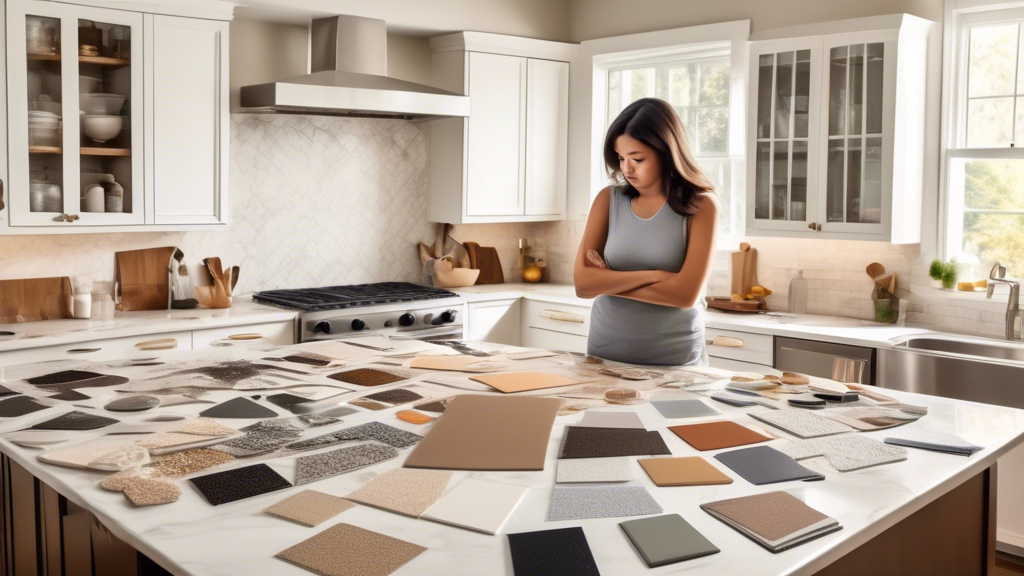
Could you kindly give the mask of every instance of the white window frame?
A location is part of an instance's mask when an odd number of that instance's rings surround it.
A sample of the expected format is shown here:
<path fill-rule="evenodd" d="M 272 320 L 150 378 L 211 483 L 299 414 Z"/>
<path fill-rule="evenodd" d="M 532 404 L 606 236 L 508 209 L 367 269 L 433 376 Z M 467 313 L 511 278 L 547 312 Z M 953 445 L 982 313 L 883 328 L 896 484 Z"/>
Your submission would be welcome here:
<path fill-rule="evenodd" d="M 977 263 L 976 256 L 963 252 L 963 228 L 964 200 L 958 182 L 962 181 L 962 160 L 980 159 L 989 160 L 1024 160 L 1024 147 L 966 148 L 967 103 L 969 48 L 969 32 L 971 27 L 1011 22 L 1024 22 L 1024 2 L 996 3 L 989 0 L 946 0 L 943 63 L 943 105 L 942 110 L 940 196 L 939 251 L 944 260 L 955 258 L 962 263 Z M 1006 214 L 1018 214 L 1006 210 Z M 1024 41 L 1024 36 L 1017 41 Z"/>

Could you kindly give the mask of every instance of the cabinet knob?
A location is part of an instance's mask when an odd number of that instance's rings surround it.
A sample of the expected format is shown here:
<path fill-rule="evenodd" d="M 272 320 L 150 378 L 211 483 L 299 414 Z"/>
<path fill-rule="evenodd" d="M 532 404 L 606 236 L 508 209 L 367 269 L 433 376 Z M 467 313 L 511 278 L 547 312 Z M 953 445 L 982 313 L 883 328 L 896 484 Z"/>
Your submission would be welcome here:
<path fill-rule="evenodd" d="M 808 228 L 812 230 L 815 230 L 816 223 L 812 222 L 808 224 Z"/>
<path fill-rule="evenodd" d="M 820 224 L 816 224 L 816 231 L 822 231 L 822 224 L 818 223 Z"/>
<path fill-rule="evenodd" d="M 79 216 L 77 214 L 73 215 L 63 214 L 62 217 L 65 222 L 72 222 L 78 220 L 79 220 Z"/>

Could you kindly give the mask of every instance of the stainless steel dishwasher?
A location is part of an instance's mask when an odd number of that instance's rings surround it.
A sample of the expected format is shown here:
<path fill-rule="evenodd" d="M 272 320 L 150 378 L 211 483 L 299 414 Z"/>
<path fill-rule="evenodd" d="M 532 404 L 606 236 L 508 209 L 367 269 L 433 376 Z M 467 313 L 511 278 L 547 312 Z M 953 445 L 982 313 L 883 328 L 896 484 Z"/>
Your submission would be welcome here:
<path fill-rule="evenodd" d="M 871 348 L 783 337 L 774 337 L 774 366 L 777 370 L 794 372 L 847 382 L 874 385 L 875 381 L 876 350 Z"/>

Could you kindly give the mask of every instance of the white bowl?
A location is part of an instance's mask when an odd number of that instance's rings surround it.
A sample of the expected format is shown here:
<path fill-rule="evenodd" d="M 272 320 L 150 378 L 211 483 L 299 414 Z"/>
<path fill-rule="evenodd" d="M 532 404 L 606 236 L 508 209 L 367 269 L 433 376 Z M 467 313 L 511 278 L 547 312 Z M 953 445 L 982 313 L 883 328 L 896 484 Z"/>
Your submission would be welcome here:
<path fill-rule="evenodd" d="M 121 132 L 123 121 L 120 116 L 110 115 L 84 115 L 82 119 L 82 130 L 87 137 L 97 142 L 102 143 L 107 141 L 115 137 Z"/>
<path fill-rule="evenodd" d="M 82 93 L 80 96 L 80 108 L 87 115 L 118 115 L 123 104 L 126 98 L 118 94 L 96 93 Z"/>
<path fill-rule="evenodd" d="M 102 79 L 90 77 L 79 75 L 80 93 L 94 93 L 99 92 L 102 86 Z"/>

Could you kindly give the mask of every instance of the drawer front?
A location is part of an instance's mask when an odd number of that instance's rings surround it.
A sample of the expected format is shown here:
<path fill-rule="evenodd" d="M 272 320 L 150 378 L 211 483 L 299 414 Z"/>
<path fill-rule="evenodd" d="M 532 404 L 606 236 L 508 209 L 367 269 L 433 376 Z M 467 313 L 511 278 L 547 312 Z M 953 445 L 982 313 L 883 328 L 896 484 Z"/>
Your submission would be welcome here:
<path fill-rule="evenodd" d="M 254 343 L 278 345 L 290 345 L 295 343 L 295 324 L 291 321 L 251 325 L 246 325 L 198 330 L 192 331 L 192 345 L 195 350 L 203 349 L 215 344 L 243 345 L 249 343 Z"/>
<path fill-rule="evenodd" d="M 742 341 L 742 345 L 738 347 L 733 347 L 717 345 L 708 345 L 707 349 L 709 357 L 722 358 L 769 366 L 773 366 L 773 349 L 774 341 L 773 336 L 761 334 L 706 328 L 705 333 L 707 340 L 712 340 L 717 336 L 732 338 Z"/>
<path fill-rule="evenodd" d="M 589 335 L 590 323 L 590 309 L 585 307 L 550 303 L 532 300 L 524 300 L 524 328 L 539 328 L 551 331 L 578 335 L 585 338 Z"/>
<path fill-rule="evenodd" d="M 573 352 L 584 354 L 587 352 L 587 337 L 574 334 L 565 333 L 532 327 L 528 329 L 527 337 L 528 339 L 527 344 L 528 347 L 550 350 Z"/>
<path fill-rule="evenodd" d="M 759 374 L 772 374 L 779 375 L 782 373 L 769 366 L 758 364 L 739 361 L 726 358 L 714 357 L 709 357 L 710 367 L 738 372 L 751 372 Z"/>
<path fill-rule="evenodd" d="M 70 344 L 4 352 L 0 353 L 0 365 L 9 366 L 20 364 L 66 359 L 97 361 L 146 357 L 161 357 L 181 351 L 188 351 L 192 349 L 192 335 L 190 331 L 172 332 L 111 339 L 103 339 Z"/>

